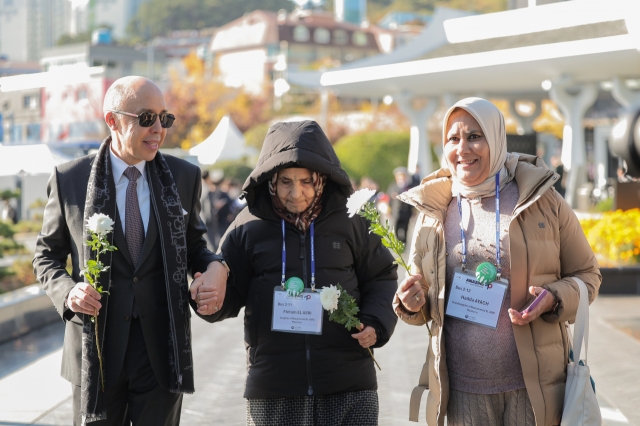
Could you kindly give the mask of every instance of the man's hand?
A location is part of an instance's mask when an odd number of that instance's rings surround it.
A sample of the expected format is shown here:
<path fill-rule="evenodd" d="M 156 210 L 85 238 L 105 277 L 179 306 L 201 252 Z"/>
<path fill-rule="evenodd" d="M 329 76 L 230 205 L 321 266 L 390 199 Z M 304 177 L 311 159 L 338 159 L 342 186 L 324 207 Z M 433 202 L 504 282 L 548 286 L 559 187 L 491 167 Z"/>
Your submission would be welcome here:
<path fill-rule="evenodd" d="M 77 283 L 68 294 L 66 302 L 68 308 L 75 313 L 81 313 L 94 316 L 97 315 L 102 305 L 99 301 L 101 298 L 101 294 L 93 288 L 90 284 L 82 282 L 83 283 Z"/>
<path fill-rule="evenodd" d="M 190 290 L 192 299 L 196 301 L 198 307 L 197 312 L 201 315 L 210 315 L 218 311 L 223 303 L 226 292 L 227 273 L 227 269 L 220 261 L 214 261 L 209 264 L 207 270 L 203 273 L 198 272 L 194 276 L 195 280 L 191 283 Z"/>
<path fill-rule="evenodd" d="M 512 309 L 508 310 L 509 315 L 512 323 L 518 325 L 525 325 L 536 319 L 542 314 L 550 310 L 554 303 L 554 297 L 549 291 L 538 304 L 529 312 L 522 314 L 516 310 Z M 529 286 L 529 291 L 532 295 L 537 297 L 544 289 L 540 287 Z"/>
<path fill-rule="evenodd" d="M 360 345 L 364 348 L 368 348 L 372 346 L 376 343 L 377 339 L 376 331 L 373 327 L 362 324 L 357 328 L 362 331 L 352 335 L 353 338 L 357 339 Z"/>
<path fill-rule="evenodd" d="M 411 312 L 418 312 L 425 303 L 425 295 L 419 280 L 423 277 L 417 274 L 409 276 L 400 284 L 396 293 L 405 308 L 406 309 Z"/>

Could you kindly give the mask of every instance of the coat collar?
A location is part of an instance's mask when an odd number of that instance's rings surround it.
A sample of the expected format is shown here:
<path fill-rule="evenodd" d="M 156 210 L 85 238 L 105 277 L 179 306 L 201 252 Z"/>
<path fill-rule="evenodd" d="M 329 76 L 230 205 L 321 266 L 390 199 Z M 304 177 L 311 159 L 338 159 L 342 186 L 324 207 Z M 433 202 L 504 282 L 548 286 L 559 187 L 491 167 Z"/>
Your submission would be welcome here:
<path fill-rule="evenodd" d="M 442 168 L 427 176 L 422 180 L 421 185 L 401 194 L 397 198 L 401 201 L 413 206 L 426 215 L 444 223 L 447 208 L 452 199 L 452 182 L 450 169 Z M 515 173 L 515 178 L 519 191 L 519 198 L 514 211 L 514 216 L 539 199 L 558 179 L 559 175 L 548 169 L 543 160 L 538 157 L 524 154 L 519 154 L 518 164 Z"/>

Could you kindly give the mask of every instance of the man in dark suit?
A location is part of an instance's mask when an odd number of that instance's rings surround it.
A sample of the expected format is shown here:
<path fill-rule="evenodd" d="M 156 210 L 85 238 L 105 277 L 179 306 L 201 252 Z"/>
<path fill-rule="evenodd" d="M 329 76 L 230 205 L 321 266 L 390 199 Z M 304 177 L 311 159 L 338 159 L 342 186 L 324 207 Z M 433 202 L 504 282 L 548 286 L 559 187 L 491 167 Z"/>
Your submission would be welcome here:
<path fill-rule="evenodd" d="M 71 382 L 73 393 L 74 425 L 89 423 L 99 425 L 179 425 L 183 392 L 194 392 L 189 303 L 201 313 L 217 310 L 224 297 L 227 269 L 223 259 L 209 251 L 203 238 L 206 229 L 199 216 L 201 184 L 200 169 L 186 162 L 158 152 L 175 117 L 167 113 L 162 93 L 154 83 L 142 77 L 126 77 L 116 81 L 105 94 L 104 117 L 111 134 L 103 143 L 98 153 L 57 166 L 48 182 L 48 201 L 33 263 L 36 274 L 66 324 L 61 376 Z M 107 292 L 101 294 L 86 282 L 81 270 L 94 255 L 84 242 L 89 236 L 85 221 L 95 213 L 107 214 L 114 221 L 113 232 L 106 235 L 117 250 L 100 258 L 109 268 L 100 275 L 100 284 Z M 207 301 L 198 308 L 193 300 L 204 283 L 209 288 Z M 189 297 L 187 271 L 195 278 L 191 286 L 193 297 Z M 102 368 L 96 352 L 96 340 L 102 349 Z M 65 268 L 69 254 L 72 267 L 71 274 Z M 97 314 L 97 327 L 90 319 Z"/>

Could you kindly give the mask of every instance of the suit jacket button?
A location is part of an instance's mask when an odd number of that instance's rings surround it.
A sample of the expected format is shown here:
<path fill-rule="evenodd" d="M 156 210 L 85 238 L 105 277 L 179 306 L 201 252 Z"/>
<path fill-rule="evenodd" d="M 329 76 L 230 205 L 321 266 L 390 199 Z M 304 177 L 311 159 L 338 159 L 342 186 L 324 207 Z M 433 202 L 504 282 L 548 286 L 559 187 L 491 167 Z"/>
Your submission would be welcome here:
<path fill-rule="evenodd" d="M 138 278 L 136 277 L 134 277 L 133 280 L 134 283 L 137 283 L 138 282 Z"/>
<path fill-rule="evenodd" d="M 127 321 L 127 323 L 130 319 L 130 315 L 125 315 L 125 321 Z"/>

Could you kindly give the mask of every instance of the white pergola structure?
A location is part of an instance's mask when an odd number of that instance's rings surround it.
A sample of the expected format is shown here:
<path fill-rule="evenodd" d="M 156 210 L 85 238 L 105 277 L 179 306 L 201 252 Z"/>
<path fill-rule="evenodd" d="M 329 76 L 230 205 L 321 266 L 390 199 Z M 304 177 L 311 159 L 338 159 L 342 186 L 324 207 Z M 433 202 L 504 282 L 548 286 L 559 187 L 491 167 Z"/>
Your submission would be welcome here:
<path fill-rule="evenodd" d="M 334 91 L 342 97 L 379 98 L 390 95 L 399 102 L 400 108 L 412 121 L 409 169 L 414 171 L 419 164 L 422 175 L 432 170 L 426 132 L 426 121 L 436 108 L 431 105 L 442 99 L 447 106 L 466 96 L 478 96 L 514 100 L 527 99 L 536 101 L 549 97 L 558 104 L 565 118 L 562 154 L 562 161 L 569 174 L 566 199 L 574 206 L 576 189 L 586 178 L 586 155 L 582 122 L 585 113 L 595 102 L 601 82 L 611 82 L 613 96 L 622 106 L 640 102 L 640 95 L 625 84 L 627 80 L 640 78 L 640 0 L 574 0 L 564 2 L 482 15 L 465 16 L 461 13 L 448 10 L 438 10 L 431 25 L 417 38 L 400 52 L 368 59 L 344 68 L 321 73 L 316 87 Z M 292 83 L 313 86 L 317 75 L 293 75 L 289 77 Z"/>

